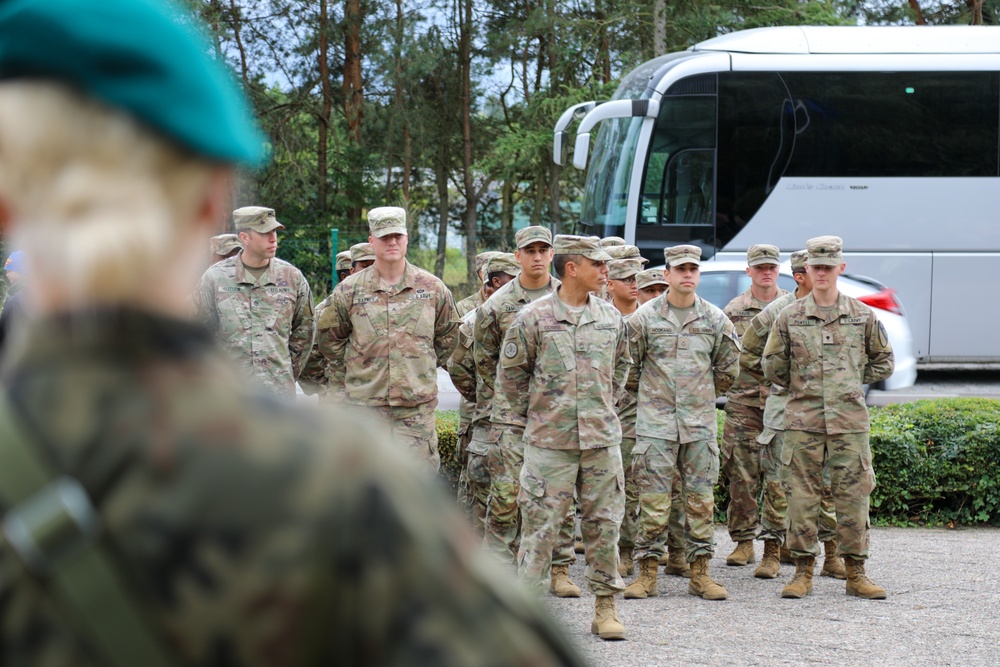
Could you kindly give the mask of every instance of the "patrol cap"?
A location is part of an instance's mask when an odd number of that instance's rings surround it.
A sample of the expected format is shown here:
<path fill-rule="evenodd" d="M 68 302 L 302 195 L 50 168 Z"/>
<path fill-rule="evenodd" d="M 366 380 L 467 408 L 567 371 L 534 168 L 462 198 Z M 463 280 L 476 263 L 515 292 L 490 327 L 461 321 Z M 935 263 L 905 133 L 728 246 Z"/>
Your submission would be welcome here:
<path fill-rule="evenodd" d="M 195 21 L 191 14 L 161 0 L 6 0 L 0 3 L 0 80 L 48 80 L 68 85 L 111 107 L 125 111 L 140 122 L 195 153 L 218 161 L 259 165 L 265 157 L 265 139 L 252 120 L 253 114 L 223 65 L 208 56 L 212 48 L 190 27 Z"/>
<path fill-rule="evenodd" d="M 791 269 L 793 273 L 804 273 L 806 269 L 805 268 L 807 256 L 808 254 L 806 250 L 800 250 L 791 254 L 790 262 L 791 264 Z"/>
<path fill-rule="evenodd" d="M 615 259 L 636 259 L 640 261 L 642 265 L 647 264 L 649 260 L 643 257 L 637 246 L 631 245 L 619 245 L 605 248 L 606 252 Z"/>
<path fill-rule="evenodd" d="M 626 245 L 626 241 L 622 238 L 617 236 L 611 236 L 602 238 L 600 243 L 601 247 L 606 249 L 610 247 L 621 246 Z"/>
<path fill-rule="evenodd" d="M 541 242 L 553 246 L 553 241 L 551 231 L 543 226 L 530 226 L 520 229 L 515 235 L 515 243 L 517 248 L 520 249 L 537 242 Z"/>
<path fill-rule="evenodd" d="M 668 285 L 664 277 L 664 272 L 659 269 L 651 269 L 643 271 L 636 275 L 637 288 L 642 289 L 654 285 Z"/>
<path fill-rule="evenodd" d="M 608 267 L 609 270 L 608 275 L 608 279 L 622 280 L 636 275 L 642 271 L 642 263 L 637 259 L 620 259 L 609 262 Z"/>
<path fill-rule="evenodd" d="M 26 264 L 23 251 L 18 250 L 11 253 L 6 260 L 4 266 L 4 271 L 11 272 L 22 273 L 26 273 Z"/>
<path fill-rule="evenodd" d="M 222 234 L 212 237 L 210 241 L 211 254 L 223 256 L 227 255 L 233 251 L 242 249 L 242 244 L 237 234 Z"/>
<path fill-rule="evenodd" d="M 501 253 L 494 251 L 486 251 L 477 254 L 475 257 L 476 272 L 482 272 L 484 268 L 488 263 L 490 259 Z"/>
<path fill-rule="evenodd" d="M 350 261 L 353 263 L 363 261 L 374 261 L 376 258 L 373 247 L 369 242 L 364 242 L 353 245 L 350 249 Z"/>
<path fill-rule="evenodd" d="M 350 270 L 352 265 L 351 256 L 351 250 L 339 252 L 336 257 L 335 271 L 341 271 Z"/>
<path fill-rule="evenodd" d="M 389 234 L 397 234 L 408 235 L 406 224 L 406 213 L 404 209 L 399 207 L 378 207 L 368 211 L 368 220 L 370 232 L 373 237 L 380 238 Z"/>
<path fill-rule="evenodd" d="M 778 265 L 780 262 L 780 251 L 778 247 L 770 244 L 755 244 L 748 249 L 747 254 L 748 266 L 756 266 L 766 264 Z"/>
<path fill-rule="evenodd" d="M 487 261 L 485 274 L 488 275 L 493 273 L 502 272 L 512 276 L 519 275 L 521 268 L 515 257 L 512 253 L 498 253 Z"/>
<path fill-rule="evenodd" d="M 665 261 L 667 266 L 672 268 L 687 263 L 691 263 L 700 266 L 702 252 L 700 247 L 691 245 L 678 245 L 664 249 Z"/>
<path fill-rule="evenodd" d="M 835 236 L 822 236 L 807 240 L 807 264 L 812 265 L 839 266 L 843 261 L 842 249 L 843 243 L 842 238 Z"/>
<path fill-rule="evenodd" d="M 554 255 L 581 255 L 595 261 L 609 261 L 613 259 L 600 245 L 600 238 L 592 236 L 556 235 L 554 242 Z"/>
<path fill-rule="evenodd" d="M 274 209 L 257 206 L 246 206 L 233 211 L 234 228 L 238 231 L 252 230 L 261 233 L 268 233 L 274 230 L 286 228 L 276 220 Z"/>

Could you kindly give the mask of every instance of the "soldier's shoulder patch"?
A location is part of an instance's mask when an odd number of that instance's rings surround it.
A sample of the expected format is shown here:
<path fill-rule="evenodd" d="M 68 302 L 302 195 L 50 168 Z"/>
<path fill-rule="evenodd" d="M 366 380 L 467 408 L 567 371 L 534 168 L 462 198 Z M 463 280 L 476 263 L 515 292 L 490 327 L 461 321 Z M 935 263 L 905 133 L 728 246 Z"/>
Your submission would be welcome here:
<path fill-rule="evenodd" d="M 503 352 L 504 356 L 509 359 L 512 359 L 516 357 L 518 353 L 518 345 L 514 342 L 508 342 L 504 345 Z"/>

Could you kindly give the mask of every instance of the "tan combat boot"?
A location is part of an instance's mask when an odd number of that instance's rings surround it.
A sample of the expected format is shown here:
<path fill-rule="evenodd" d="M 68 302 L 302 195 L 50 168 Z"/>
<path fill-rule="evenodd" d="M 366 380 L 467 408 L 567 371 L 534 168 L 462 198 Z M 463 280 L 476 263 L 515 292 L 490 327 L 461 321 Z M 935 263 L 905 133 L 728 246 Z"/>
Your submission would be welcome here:
<path fill-rule="evenodd" d="M 628 599 L 643 599 L 658 595 L 657 584 L 658 557 L 650 556 L 639 560 L 640 573 L 637 579 L 628 586 L 624 592 L 624 597 Z"/>
<path fill-rule="evenodd" d="M 842 580 L 847 578 L 845 567 L 843 561 L 837 551 L 836 543 L 832 540 L 824 543 L 825 554 L 823 564 L 820 575 Z"/>
<path fill-rule="evenodd" d="M 668 547 L 668 553 L 666 563 L 661 556 L 660 563 L 664 565 L 664 573 L 668 575 L 690 578 L 691 572 L 690 565 L 687 563 L 684 551 L 680 549 Z"/>
<path fill-rule="evenodd" d="M 582 592 L 580 588 L 573 583 L 569 576 L 569 565 L 553 565 L 551 569 L 550 592 L 557 597 L 564 598 L 577 598 L 581 596 Z"/>
<path fill-rule="evenodd" d="M 850 557 L 844 557 L 844 561 L 847 581 L 846 586 L 846 594 L 869 599 L 885 599 L 887 596 L 885 589 L 877 585 L 865 575 L 865 565 L 863 560 L 856 560 Z"/>
<path fill-rule="evenodd" d="M 781 564 L 795 564 L 795 560 L 787 546 L 783 544 L 780 548 L 779 555 L 779 560 Z"/>
<path fill-rule="evenodd" d="M 625 636 L 625 630 L 616 613 L 613 596 L 596 596 L 595 601 L 595 613 L 591 628 L 591 632 L 598 635 L 603 640 L 623 640 Z"/>
<path fill-rule="evenodd" d="M 731 554 L 727 557 L 726 562 L 728 566 L 743 566 L 756 561 L 756 557 L 752 540 L 739 541 Z"/>
<path fill-rule="evenodd" d="M 780 567 L 779 554 L 780 548 L 777 540 L 765 540 L 764 545 L 764 553 L 760 564 L 753 575 L 757 578 L 768 579 L 774 579 L 780 574 Z"/>
<path fill-rule="evenodd" d="M 725 588 L 710 578 L 708 574 L 709 555 L 699 555 L 691 565 L 691 578 L 688 589 L 689 594 L 695 595 L 707 600 L 727 600 L 728 594 Z"/>
<path fill-rule="evenodd" d="M 634 574 L 635 568 L 635 562 L 633 556 L 633 551 L 631 548 L 619 547 L 619 561 L 618 572 L 621 577 L 625 577 Z"/>
<path fill-rule="evenodd" d="M 811 593 L 813 585 L 812 584 L 815 561 L 813 556 L 796 558 L 796 571 L 794 576 L 783 589 L 781 594 L 783 598 L 792 598 L 797 599 L 802 598 Z"/>
<path fill-rule="evenodd" d="M 667 565 L 669 561 L 669 557 L 668 553 L 664 553 L 659 557 L 658 561 L 659 565 Z"/>

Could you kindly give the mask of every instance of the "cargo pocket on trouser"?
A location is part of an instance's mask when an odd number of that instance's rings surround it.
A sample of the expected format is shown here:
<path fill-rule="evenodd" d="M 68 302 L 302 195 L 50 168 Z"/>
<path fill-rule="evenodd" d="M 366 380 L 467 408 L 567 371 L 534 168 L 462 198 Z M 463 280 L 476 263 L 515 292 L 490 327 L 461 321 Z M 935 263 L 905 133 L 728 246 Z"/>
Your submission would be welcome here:
<path fill-rule="evenodd" d="M 877 483 L 875 474 L 872 463 L 872 456 L 870 447 L 865 446 L 860 454 L 861 473 L 859 483 L 860 487 L 858 491 L 861 496 L 869 496 L 876 487 Z"/>

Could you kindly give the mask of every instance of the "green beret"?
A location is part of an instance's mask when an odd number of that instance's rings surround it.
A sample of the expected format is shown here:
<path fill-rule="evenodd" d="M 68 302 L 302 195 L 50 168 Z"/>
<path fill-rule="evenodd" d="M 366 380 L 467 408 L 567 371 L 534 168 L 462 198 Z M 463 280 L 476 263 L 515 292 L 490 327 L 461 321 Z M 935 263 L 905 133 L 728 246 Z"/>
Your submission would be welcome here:
<path fill-rule="evenodd" d="M 188 26 L 194 19 L 190 14 L 158 0 L 6 0 L 0 3 L 0 80 L 48 80 L 65 84 L 111 107 L 125 111 L 144 124 L 195 153 L 216 161 L 259 165 L 264 159 L 264 138 L 252 120 L 252 114 L 224 66 L 208 56 L 211 47 Z"/>

